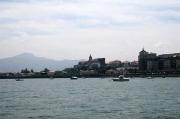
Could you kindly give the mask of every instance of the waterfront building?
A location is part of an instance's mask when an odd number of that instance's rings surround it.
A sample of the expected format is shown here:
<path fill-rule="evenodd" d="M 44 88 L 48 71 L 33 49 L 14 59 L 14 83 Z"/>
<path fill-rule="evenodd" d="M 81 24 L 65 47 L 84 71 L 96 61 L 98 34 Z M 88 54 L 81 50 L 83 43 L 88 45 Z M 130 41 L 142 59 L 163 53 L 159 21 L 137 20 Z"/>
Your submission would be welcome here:
<path fill-rule="evenodd" d="M 95 70 L 80 70 L 80 75 L 83 76 L 97 76 L 98 74 L 99 73 Z"/>
<path fill-rule="evenodd" d="M 172 54 L 166 54 L 160 55 L 158 56 L 159 62 L 159 69 L 163 71 L 169 71 L 173 72 L 176 71 L 180 71 L 180 53 L 176 53 Z"/>
<path fill-rule="evenodd" d="M 117 60 L 113 61 L 112 61 L 107 64 L 107 66 L 109 66 L 111 68 L 116 68 L 124 66 L 123 65 L 121 61 Z"/>
<path fill-rule="evenodd" d="M 120 75 L 120 71 L 115 69 L 116 70 L 112 69 L 108 69 L 110 70 L 106 70 L 105 74 L 108 76 L 116 76 Z"/>
<path fill-rule="evenodd" d="M 136 73 L 138 70 L 138 61 L 131 61 L 133 62 L 126 61 L 122 62 L 118 60 L 113 61 L 109 62 L 106 66 L 106 70 L 105 74 L 109 76 L 116 76 L 126 74 L 132 73 Z"/>
<path fill-rule="evenodd" d="M 175 72 L 179 72 L 180 70 L 180 53 L 166 54 L 158 55 L 155 53 L 150 53 L 144 50 L 144 47 L 142 51 L 140 51 L 138 58 L 139 65 L 139 69 L 140 71 L 153 72 L 168 72 L 170 73 Z"/>
<path fill-rule="evenodd" d="M 88 61 L 80 61 L 77 66 L 76 64 L 74 67 L 79 69 L 80 70 L 96 70 L 102 68 L 106 65 L 105 62 L 105 58 L 99 58 L 93 59 L 91 55 L 90 54 L 89 59 Z"/>
<path fill-rule="evenodd" d="M 150 53 L 144 50 L 144 47 L 142 51 L 140 51 L 138 58 L 139 66 L 139 70 L 144 71 L 156 71 L 158 67 L 157 58 L 157 54 L 155 53 Z"/>

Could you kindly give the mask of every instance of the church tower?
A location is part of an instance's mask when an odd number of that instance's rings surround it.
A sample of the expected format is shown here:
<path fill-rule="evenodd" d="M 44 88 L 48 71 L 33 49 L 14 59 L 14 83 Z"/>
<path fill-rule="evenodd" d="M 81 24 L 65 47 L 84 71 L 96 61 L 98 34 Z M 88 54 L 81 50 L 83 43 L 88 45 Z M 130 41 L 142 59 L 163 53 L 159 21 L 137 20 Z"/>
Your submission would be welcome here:
<path fill-rule="evenodd" d="M 92 61 L 92 57 L 90 53 L 89 60 L 90 61 Z"/>
<path fill-rule="evenodd" d="M 143 47 L 142 51 L 139 52 L 138 60 L 139 64 L 139 69 L 143 71 L 145 71 L 147 68 L 147 57 L 149 53 L 144 50 L 144 49 Z"/>

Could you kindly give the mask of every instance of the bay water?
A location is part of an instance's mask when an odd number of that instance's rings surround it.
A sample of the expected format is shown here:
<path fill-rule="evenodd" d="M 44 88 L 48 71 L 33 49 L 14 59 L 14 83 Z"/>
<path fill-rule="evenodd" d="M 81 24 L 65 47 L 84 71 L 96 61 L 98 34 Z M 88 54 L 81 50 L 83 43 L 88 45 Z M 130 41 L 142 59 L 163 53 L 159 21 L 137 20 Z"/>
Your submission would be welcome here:
<path fill-rule="evenodd" d="M 152 79 L 140 78 L 134 78 L 127 82 L 114 82 L 109 78 L 88 78 L 75 80 L 71 80 L 67 78 L 58 78 L 53 80 L 47 79 L 24 79 L 24 81 L 16 81 L 13 79 L 0 79 L 0 119 L 180 119 L 180 78 L 156 78 Z"/>

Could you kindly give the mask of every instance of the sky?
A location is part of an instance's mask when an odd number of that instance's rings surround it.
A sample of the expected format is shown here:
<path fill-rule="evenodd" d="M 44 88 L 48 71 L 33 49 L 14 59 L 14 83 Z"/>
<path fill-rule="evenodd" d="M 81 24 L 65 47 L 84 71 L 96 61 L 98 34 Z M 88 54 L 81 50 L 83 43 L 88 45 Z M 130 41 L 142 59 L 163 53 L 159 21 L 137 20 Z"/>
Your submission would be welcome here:
<path fill-rule="evenodd" d="M 32 53 L 37 56 L 60 60 L 63 59 L 87 59 L 90 53 L 93 58 L 104 57 L 109 61 L 114 60 L 130 61 L 137 60 L 139 51 L 144 47 L 147 51 L 159 54 L 176 53 L 180 53 L 180 0 L 0 0 L 0 58 L 3 58 L 20 54 L 25 52 Z"/>

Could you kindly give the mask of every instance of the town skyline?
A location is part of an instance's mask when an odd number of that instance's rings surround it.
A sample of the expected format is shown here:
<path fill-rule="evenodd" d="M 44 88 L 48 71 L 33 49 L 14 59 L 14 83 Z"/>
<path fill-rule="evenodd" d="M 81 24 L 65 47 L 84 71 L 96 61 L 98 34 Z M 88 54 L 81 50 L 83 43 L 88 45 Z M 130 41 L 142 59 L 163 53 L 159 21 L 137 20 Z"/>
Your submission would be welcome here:
<path fill-rule="evenodd" d="M 44 74 L 45 71 L 46 73 L 46 77 L 50 76 L 51 73 L 56 74 L 56 77 L 65 77 L 73 75 L 82 76 L 116 76 L 123 73 L 124 70 L 126 70 L 126 73 L 132 76 L 145 76 L 154 74 L 154 75 L 158 76 L 162 76 L 164 77 L 165 75 L 172 76 L 179 76 L 180 62 L 180 53 L 166 54 L 161 54 L 157 55 L 156 53 L 149 52 L 147 51 L 143 48 L 139 53 L 138 57 L 138 61 L 124 61 L 116 60 L 109 62 L 106 61 L 106 58 L 99 57 L 97 58 L 93 58 L 91 54 L 89 56 L 87 60 L 80 61 L 66 60 L 58 62 L 58 61 L 35 56 L 31 54 L 22 54 L 8 59 L 4 59 L 0 61 L 1 70 L 2 76 L 1 74 L 1 78 L 7 78 L 6 75 L 7 77 L 9 73 L 9 71 L 11 76 L 16 75 L 17 71 L 21 71 L 21 74 L 25 74 L 24 77 L 32 75 L 31 76 L 35 75 L 34 70 L 35 71 L 40 73 L 34 77 L 38 78 L 36 77 L 39 75 L 41 78 Z M 6 64 L 2 64 L 3 61 Z M 16 62 L 15 64 L 13 63 Z M 63 73 L 66 72 L 65 74 Z"/>
<path fill-rule="evenodd" d="M 90 55 L 94 58 L 99 58 L 99 56 L 96 56 L 91 53 L 87 54 L 86 57 L 82 58 L 84 57 L 79 58 L 75 57 L 77 58 L 73 58 L 69 59 L 64 57 L 65 58 L 59 59 L 58 59 L 51 57 L 39 55 L 36 55 L 36 52 L 35 54 L 31 52 L 23 52 L 21 53 L 15 54 L 10 56 L 2 57 L 0 57 L 0 59 L 2 59 L 14 57 L 20 55 L 25 55 L 23 54 L 27 55 L 25 54 L 29 55 L 33 55 L 33 56 L 45 58 L 55 60 L 75 60 L 84 61 L 88 59 L 89 55 Z M 127 61 L 138 61 L 138 56 L 140 51 L 143 49 L 151 53 L 156 53 L 158 55 L 169 54 L 180 53 L 178 52 L 171 52 L 165 53 L 167 52 L 161 53 L 161 54 L 156 52 L 150 51 L 146 49 L 144 47 L 136 53 L 137 55 L 135 59 L 129 59 L 131 60 L 126 59 L 122 59 L 120 55 L 119 58 L 120 59 L 116 59 L 110 58 L 112 56 L 104 57 L 102 55 L 102 58 L 106 58 L 107 62 L 109 62 L 117 60 L 124 62 Z"/>
<path fill-rule="evenodd" d="M 137 60 L 139 51 L 144 47 L 147 51 L 154 52 L 158 54 L 163 54 L 176 53 L 180 52 L 179 46 L 180 42 L 180 0 L 154 0 L 148 1 L 136 0 L 132 1 L 128 0 L 101 0 L 97 1 L 93 0 L 82 1 L 84 0 L 50 0 L 52 1 L 44 0 L 0 0 L 0 58 L 10 57 L 27 52 L 39 56 L 58 60 L 67 59 L 86 59 L 91 54 L 95 57 L 105 57 L 109 61 L 113 60 L 130 61 Z"/>

